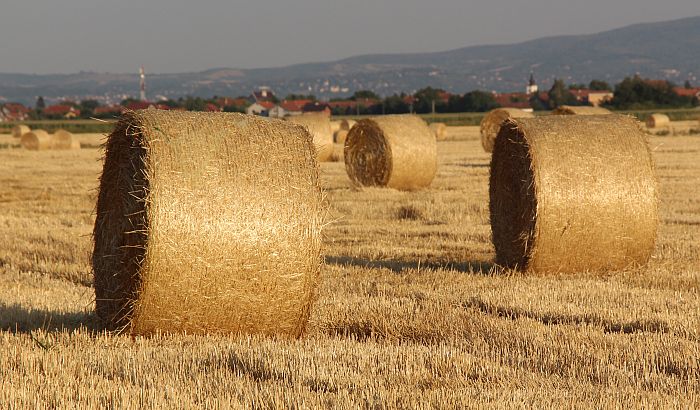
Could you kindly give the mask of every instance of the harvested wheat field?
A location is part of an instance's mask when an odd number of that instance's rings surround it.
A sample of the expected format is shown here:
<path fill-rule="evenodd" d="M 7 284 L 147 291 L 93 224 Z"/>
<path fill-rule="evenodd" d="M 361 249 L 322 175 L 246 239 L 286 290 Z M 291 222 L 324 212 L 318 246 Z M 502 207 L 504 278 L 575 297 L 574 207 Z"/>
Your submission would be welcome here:
<path fill-rule="evenodd" d="M 363 408 L 565 407 L 624 408 L 699 408 L 700 396 L 700 137 L 651 137 L 650 144 L 658 178 L 659 216 L 658 239 L 646 267 L 604 273 L 537 276 L 495 267 L 489 215 L 489 154 L 482 149 L 478 129 L 447 129 L 448 141 L 437 142 L 438 172 L 429 188 L 408 192 L 385 188 L 352 188 L 343 162 L 322 163 L 320 173 L 330 210 L 322 247 L 325 257 L 307 331 L 298 339 L 252 336 L 157 335 L 149 337 L 110 334 L 96 321 L 91 267 L 92 233 L 102 150 L 87 137 L 78 137 L 86 150 L 27 151 L 10 144 L 0 144 L 0 346 L 0 408 Z M 193 264 L 202 256 L 192 251 Z"/>

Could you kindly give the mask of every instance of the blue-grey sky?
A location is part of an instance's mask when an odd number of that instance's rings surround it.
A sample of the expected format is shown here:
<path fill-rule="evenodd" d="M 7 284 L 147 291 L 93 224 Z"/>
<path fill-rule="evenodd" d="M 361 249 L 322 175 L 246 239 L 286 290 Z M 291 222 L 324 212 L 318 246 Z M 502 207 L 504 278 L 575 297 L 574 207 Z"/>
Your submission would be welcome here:
<path fill-rule="evenodd" d="M 143 64 L 150 73 L 197 71 L 217 67 L 254 68 L 333 60 L 361 54 L 438 51 L 474 45 L 518 42 L 544 36 L 593 33 L 635 23 L 657 21 L 700 15 L 700 0 L 502 0 L 476 1 L 454 0 L 290 0 L 284 1 L 166 0 L 5 0 L 0 8 L 0 72 L 39 73 L 67 73 L 81 71 L 134 72 Z"/>

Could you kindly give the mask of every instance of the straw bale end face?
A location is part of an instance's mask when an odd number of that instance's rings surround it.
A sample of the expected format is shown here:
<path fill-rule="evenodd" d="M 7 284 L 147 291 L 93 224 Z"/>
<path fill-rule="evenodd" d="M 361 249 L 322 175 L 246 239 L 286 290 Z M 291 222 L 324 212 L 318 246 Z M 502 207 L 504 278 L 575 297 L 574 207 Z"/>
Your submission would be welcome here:
<path fill-rule="evenodd" d="M 126 114 L 108 138 L 98 198 L 94 237 L 93 265 L 97 313 L 109 328 L 147 335 L 157 332 L 174 333 L 255 333 L 299 336 L 305 328 L 319 275 L 321 234 L 325 213 L 312 138 L 303 127 L 286 122 L 230 113 L 196 113 L 144 110 Z"/>
<path fill-rule="evenodd" d="M 504 123 L 497 137 L 491 163 L 490 184 L 490 209 L 493 240 L 496 251 L 496 262 L 502 266 L 542 274 L 552 273 L 597 272 L 622 269 L 647 263 L 654 248 L 658 221 L 658 203 L 655 173 L 647 142 L 638 122 L 626 116 L 606 115 L 602 116 L 569 116 L 511 119 Z"/>
<path fill-rule="evenodd" d="M 358 121 L 348 133 L 344 148 L 344 157 L 347 174 L 354 184 L 360 186 L 379 186 L 405 190 L 413 190 L 429 187 L 437 172 L 437 148 L 434 134 L 421 118 L 413 115 L 391 115 Z"/>

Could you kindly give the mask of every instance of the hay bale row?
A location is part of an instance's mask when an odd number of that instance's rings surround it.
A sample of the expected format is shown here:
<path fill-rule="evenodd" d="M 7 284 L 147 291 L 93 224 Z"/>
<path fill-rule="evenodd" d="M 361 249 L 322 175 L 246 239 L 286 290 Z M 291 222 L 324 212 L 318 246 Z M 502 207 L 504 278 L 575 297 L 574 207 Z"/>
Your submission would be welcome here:
<path fill-rule="evenodd" d="M 81 148 L 80 143 L 71 133 L 61 129 L 52 134 L 49 134 L 45 131 L 39 129 L 25 133 L 21 138 L 20 143 L 22 147 L 28 150 L 68 150 L 79 149 Z"/>
<path fill-rule="evenodd" d="M 563 105 L 552 111 L 552 115 L 608 115 L 613 113 L 606 109 L 601 107 L 585 106 L 573 106 Z"/>
<path fill-rule="evenodd" d="M 317 161 L 322 162 L 331 161 L 333 154 L 333 144 L 334 138 L 331 128 L 331 122 L 328 116 L 321 114 L 304 114 L 288 117 L 287 120 L 293 123 L 303 125 L 313 137 L 313 142 L 317 151 Z"/>
<path fill-rule="evenodd" d="M 620 115 L 598 116 L 551 116 L 535 118 L 513 118 L 505 122 L 498 133 L 491 163 L 490 184 L 490 216 L 497 263 L 503 266 L 538 273 L 601 271 L 622 269 L 647 262 L 654 247 L 658 222 L 658 196 L 652 159 L 645 136 L 636 120 Z"/>
<path fill-rule="evenodd" d="M 313 140 L 306 128 L 292 123 L 232 113 L 207 113 L 143 110 L 125 114 L 108 138 L 97 203 L 92 261 L 97 313 L 109 328 L 145 335 L 161 332 L 214 333 L 255 333 L 299 336 L 306 325 L 321 263 L 320 251 L 324 209 Z"/>
<path fill-rule="evenodd" d="M 492 110 L 484 116 L 480 124 L 481 143 L 483 148 L 486 152 L 492 152 L 495 140 L 498 133 L 503 122 L 511 118 L 529 118 L 534 117 L 534 114 L 517 108 L 499 108 Z"/>
<path fill-rule="evenodd" d="M 30 127 L 26 125 L 15 125 L 12 129 L 11 133 L 14 138 L 20 138 L 25 134 L 31 131 Z"/>
<path fill-rule="evenodd" d="M 435 138 L 432 131 L 420 117 L 413 115 L 388 115 L 359 121 L 352 128 L 347 136 L 344 148 L 344 160 L 347 173 L 353 184 L 361 186 L 379 186 L 407 190 L 412 190 L 426 187 L 430 185 L 437 172 L 437 150 Z"/>

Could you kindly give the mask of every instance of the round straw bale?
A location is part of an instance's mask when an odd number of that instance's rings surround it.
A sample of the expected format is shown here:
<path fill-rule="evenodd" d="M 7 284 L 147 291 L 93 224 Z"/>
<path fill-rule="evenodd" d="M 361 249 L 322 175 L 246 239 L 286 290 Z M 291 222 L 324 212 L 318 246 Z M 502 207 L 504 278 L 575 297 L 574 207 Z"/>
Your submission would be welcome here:
<path fill-rule="evenodd" d="M 317 114 L 304 114 L 302 115 L 292 116 L 287 118 L 288 121 L 305 126 L 313 137 L 313 142 L 317 150 L 317 160 L 323 162 L 330 161 L 333 153 L 333 134 L 331 131 L 330 119 L 327 115 Z"/>
<path fill-rule="evenodd" d="M 80 148 L 80 144 L 76 137 L 75 137 L 69 132 L 62 129 L 59 129 L 51 135 L 51 140 L 52 148 L 58 150 L 65 150 L 78 149 Z"/>
<path fill-rule="evenodd" d="M 337 143 L 344 144 L 347 137 L 348 131 L 348 130 L 339 129 L 339 130 L 335 132 L 334 137 L 335 142 Z"/>
<path fill-rule="evenodd" d="M 26 125 L 14 125 L 12 129 L 12 136 L 15 138 L 20 138 L 25 134 L 31 131 L 30 127 Z"/>
<path fill-rule="evenodd" d="M 657 128 L 670 125 L 670 119 L 667 115 L 659 113 L 654 113 L 649 116 L 646 121 L 647 128 Z"/>
<path fill-rule="evenodd" d="M 23 148 L 30 150 L 48 150 L 52 148 L 52 143 L 51 136 L 44 130 L 38 129 L 25 133 L 21 138 L 20 143 Z"/>
<path fill-rule="evenodd" d="M 109 328 L 144 335 L 160 332 L 215 333 L 255 333 L 299 336 L 305 329 L 320 269 L 321 229 L 325 212 L 312 139 L 305 128 L 291 123 L 232 113 L 211 113 L 149 110 L 125 113 L 108 138 L 97 203 L 92 261 L 97 313 Z"/>
<path fill-rule="evenodd" d="M 443 123 L 438 122 L 434 123 L 429 124 L 430 129 L 433 131 L 436 140 L 440 141 L 445 139 L 446 133 L 446 125 Z"/>
<path fill-rule="evenodd" d="M 495 140 L 501 125 L 505 121 L 510 118 L 530 118 L 535 116 L 531 113 L 517 108 L 497 108 L 487 113 L 483 118 L 480 124 L 481 141 L 483 149 L 487 152 L 492 152 Z"/>
<path fill-rule="evenodd" d="M 435 138 L 431 130 L 420 117 L 413 115 L 388 115 L 359 121 L 351 129 L 345 142 L 344 151 L 344 159 L 347 173 L 354 184 L 365 186 L 383 186 L 405 190 L 411 190 L 429 186 L 435 176 L 437 169 L 437 151 Z"/>
<path fill-rule="evenodd" d="M 573 106 L 563 105 L 552 111 L 552 115 L 605 115 L 612 114 L 612 112 L 606 109 L 601 107 L 585 106 Z"/>
<path fill-rule="evenodd" d="M 331 121 L 331 130 L 334 135 L 339 129 L 340 131 L 340 121 Z"/>
<path fill-rule="evenodd" d="M 550 116 L 528 119 L 509 119 L 502 127 L 497 138 L 491 162 L 490 185 L 490 216 L 497 263 L 503 266 L 538 273 L 578 272 L 615 270 L 647 263 L 654 247 L 658 223 L 657 192 L 654 168 L 648 144 L 638 122 L 628 116 L 607 115 L 603 116 Z"/>
<path fill-rule="evenodd" d="M 340 129 L 349 131 L 357 122 L 358 121 L 348 119 L 344 119 L 340 121 Z"/>

